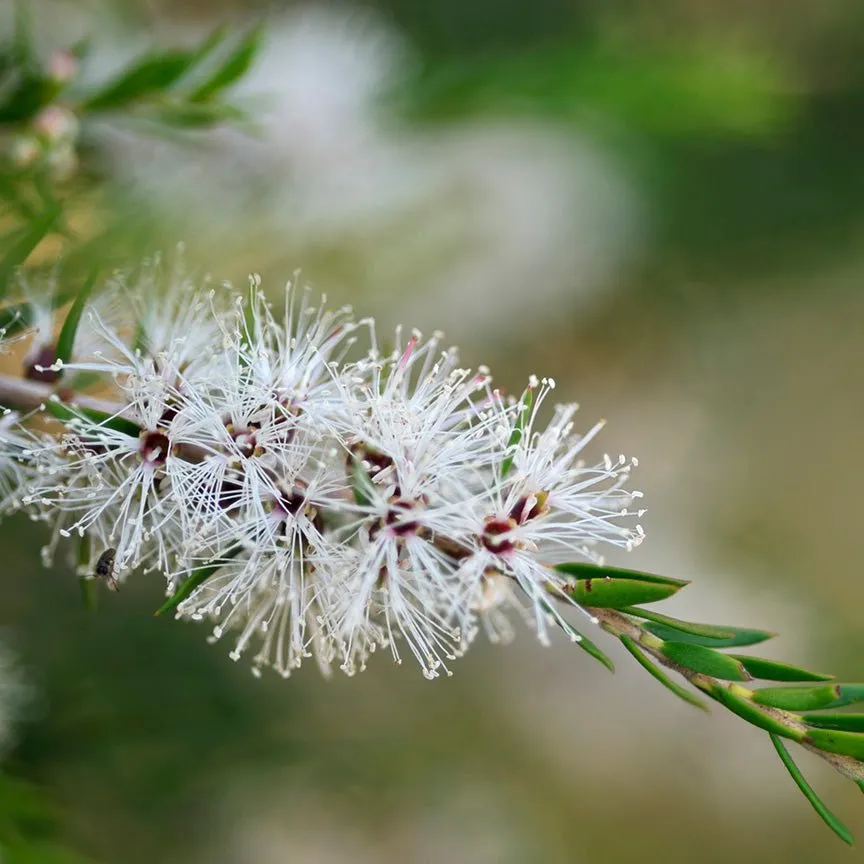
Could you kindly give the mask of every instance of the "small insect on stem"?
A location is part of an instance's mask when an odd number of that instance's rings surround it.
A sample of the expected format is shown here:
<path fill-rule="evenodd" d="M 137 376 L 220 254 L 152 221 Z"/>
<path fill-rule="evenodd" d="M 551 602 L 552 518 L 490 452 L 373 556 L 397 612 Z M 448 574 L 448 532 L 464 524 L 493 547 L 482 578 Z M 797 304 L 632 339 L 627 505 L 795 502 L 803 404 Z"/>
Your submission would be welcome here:
<path fill-rule="evenodd" d="M 115 591 L 119 591 L 119 587 L 114 575 L 114 566 L 116 554 L 116 549 L 109 548 L 102 552 L 97 561 L 95 567 L 94 577 L 98 579 L 104 579 L 111 590 Z"/>

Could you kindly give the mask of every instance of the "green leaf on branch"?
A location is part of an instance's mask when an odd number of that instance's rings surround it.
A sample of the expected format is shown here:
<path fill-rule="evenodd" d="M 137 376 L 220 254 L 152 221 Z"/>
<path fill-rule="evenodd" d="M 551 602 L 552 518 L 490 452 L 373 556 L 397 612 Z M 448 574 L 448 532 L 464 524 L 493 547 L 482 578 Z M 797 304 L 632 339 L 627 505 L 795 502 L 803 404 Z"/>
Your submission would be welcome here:
<path fill-rule="evenodd" d="M 707 712 L 709 710 L 707 704 L 701 699 L 681 685 L 674 681 L 659 667 L 650 660 L 634 640 L 625 634 L 621 634 L 620 639 L 626 648 L 649 673 L 674 694 L 683 700 Z"/>
<path fill-rule="evenodd" d="M 710 687 L 710 695 L 718 702 L 750 724 L 774 734 L 800 742 L 804 740 L 806 734 L 804 730 L 788 727 L 777 719 L 761 710 L 749 700 L 734 693 L 728 688 L 720 684 L 715 684 Z"/>
<path fill-rule="evenodd" d="M 669 641 L 662 644 L 659 649 L 661 653 L 673 662 L 694 672 L 728 681 L 750 681 L 751 677 L 740 661 L 707 647 L 680 642 Z"/>
<path fill-rule="evenodd" d="M 669 635 L 661 637 L 676 641 L 687 641 L 677 637 L 682 634 L 696 636 L 710 642 L 709 647 L 717 647 L 714 643 L 718 641 L 731 639 L 733 635 L 732 629 L 725 629 L 709 625 L 704 625 L 683 621 L 649 610 L 644 610 L 636 607 L 619 610 L 627 614 L 651 622 L 659 622 L 666 624 L 664 628 Z M 646 625 L 645 629 L 649 629 Z"/>
<path fill-rule="evenodd" d="M 864 732 L 864 714 L 858 713 L 813 712 L 805 714 L 802 718 L 808 725 L 818 728 L 857 732 Z"/>
<path fill-rule="evenodd" d="M 44 212 L 23 229 L 7 250 L 0 264 L 0 300 L 5 295 L 12 277 L 18 267 L 22 264 L 39 244 L 51 231 L 54 227 L 61 214 L 61 207 L 57 202 L 46 208 Z"/>
<path fill-rule="evenodd" d="M 134 422 L 122 417 L 93 409 L 65 403 L 53 395 L 45 401 L 45 408 L 54 418 L 67 425 L 73 425 L 77 423 L 92 424 L 109 428 L 132 437 L 139 437 L 142 429 Z"/>
<path fill-rule="evenodd" d="M 633 570 L 603 566 L 585 562 L 569 562 L 555 565 L 554 569 L 580 580 L 596 580 L 606 578 L 614 579 L 615 578 L 671 586 L 679 589 L 690 584 L 688 580 L 682 580 Z"/>
<path fill-rule="evenodd" d="M 235 107 L 225 103 L 205 104 L 198 104 L 182 102 L 172 103 L 159 106 L 158 117 L 163 123 L 180 128 L 193 129 L 207 128 L 223 122 L 241 120 L 245 116 L 242 111 Z"/>
<path fill-rule="evenodd" d="M 593 642 L 575 629 L 572 625 L 568 627 L 576 637 L 575 642 L 580 648 L 604 665 L 610 672 L 614 673 L 615 669 L 613 661 Z"/>
<path fill-rule="evenodd" d="M 742 655 L 727 655 L 736 658 L 754 678 L 762 680 L 796 682 L 819 681 L 828 681 L 833 680 L 835 676 L 816 673 L 776 661 Z"/>
<path fill-rule="evenodd" d="M 217 561 L 194 570 L 179 586 L 173 595 L 166 600 L 155 612 L 154 616 L 161 616 L 175 609 L 201 585 L 209 579 L 241 551 L 241 547 L 237 546 L 228 551 L 224 556 Z"/>
<path fill-rule="evenodd" d="M 362 506 L 367 506 L 371 504 L 374 499 L 375 491 L 367 470 L 360 459 L 358 459 L 352 452 L 351 457 L 351 482 L 355 503 Z"/>
<path fill-rule="evenodd" d="M 94 268 L 84 282 L 67 314 L 59 335 L 56 346 L 56 358 L 61 364 L 60 371 L 62 375 L 62 364 L 68 363 L 71 359 L 78 327 L 80 323 L 81 317 L 91 291 L 96 281 L 98 271 Z"/>
<path fill-rule="evenodd" d="M 842 730 L 826 729 L 812 729 L 807 732 L 804 742 L 824 751 L 850 756 L 859 760 L 864 760 L 864 734 Z"/>
<path fill-rule="evenodd" d="M 621 609 L 636 605 L 664 600 L 678 592 L 681 586 L 640 581 L 624 578 L 613 578 L 600 575 L 592 579 L 579 579 L 562 588 L 571 599 L 580 605 L 587 607 Z"/>
<path fill-rule="evenodd" d="M 703 625 L 682 621 L 651 610 L 634 609 L 622 611 L 650 622 L 643 627 L 660 639 L 682 642 L 713 648 L 747 647 L 774 638 L 777 634 L 768 631 L 722 625 Z"/>
<path fill-rule="evenodd" d="M 864 701 L 864 684 L 826 684 L 820 686 L 774 687 L 763 688 L 753 692 L 753 699 L 758 704 L 793 711 L 805 711 L 837 708 Z"/>
<path fill-rule="evenodd" d="M 201 84 L 190 94 L 189 99 L 193 102 L 204 102 L 211 98 L 240 79 L 249 69 L 260 47 L 263 29 L 257 26 L 241 41 L 235 49 L 213 73 L 210 77 Z"/>
<path fill-rule="evenodd" d="M 101 90 L 84 103 L 84 108 L 89 111 L 111 110 L 166 90 L 174 84 L 189 68 L 196 58 L 193 53 L 185 51 L 172 51 L 153 55 L 145 56 L 128 68 Z"/>
<path fill-rule="evenodd" d="M 512 467 L 515 455 L 515 451 L 523 436 L 526 417 L 530 415 L 533 404 L 533 387 L 529 386 L 522 395 L 518 408 L 518 413 L 507 446 L 507 454 L 501 464 L 501 479 L 505 478 Z"/>
<path fill-rule="evenodd" d="M 854 845 L 854 837 L 846 827 L 828 808 L 809 784 L 792 758 L 783 742 L 777 735 L 770 733 L 771 740 L 781 760 L 796 784 L 802 793 L 820 817 L 837 836 L 849 845 Z"/>

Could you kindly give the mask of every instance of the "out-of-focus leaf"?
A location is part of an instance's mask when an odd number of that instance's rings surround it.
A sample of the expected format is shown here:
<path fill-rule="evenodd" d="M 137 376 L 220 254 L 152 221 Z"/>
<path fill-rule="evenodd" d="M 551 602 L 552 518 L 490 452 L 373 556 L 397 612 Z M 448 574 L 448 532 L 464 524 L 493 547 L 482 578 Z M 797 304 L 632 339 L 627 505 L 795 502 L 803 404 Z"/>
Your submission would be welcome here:
<path fill-rule="evenodd" d="M 803 682 L 812 681 L 828 681 L 833 680 L 835 676 L 816 673 L 776 661 L 742 655 L 728 655 L 737 659 L 752 676 L 757 679 L 773 681 Z"/>
<path fill-rule="evenodd" d="M 262 28 L 256 27 L 239 43 L 235 49 L 213 73 L 210 77 L 201 84 L 190 94 L 189 99 L 194 102 L 205 102 L 240 79 L 249 69 L 260 47 L 262 32 Z"/>
<path fill-rule="evenodd" d="M 195 56 L 190 52 L 177 50 L 143 57 L 136 62 L 84 103 L 84 108 L 89 111 L 101 111 L 114 109 L 168 89 L 188 70 Z"/>
<path fill-rule="evenodd" d="M 749 681 L 751 677 L 740 661 L 707 647 L 679 642 L 664 642 L 659 649 L 666 657 L 675 663 L 692 671 L 723 680 L 736 681 Z"/>
<path fill-rule="evenodd" d="M 784 71 L 763 54 L 740 52 L 735 54 L 726 46 L 719 51 L 708 45 L 676 52 L 626 50 L 581 44 L 481 57 L 424 70 L 404 98 L 405 111 L 425 119 L 445 119 L 482 114 L 529 113 L 585 122 L 595 117 L 616 120 L 630 128 L 670 136 L 706 134 L 748 137 L 770 134 L 789 119 L 795 103 L 784 97 Z"/>
<path fill-rule="evenodd" d="M 239 121 L 246 117 L 240 109 L 225 103 L 193 103 L 178 101 L 179 102 L 160 105 L 157 116 L 164 123 L 168 125 L 186 129 L 203 128 L 230 121 Z"/>
<path fill-rule="evenodd" d="M 650 674 L 674 694 L 686 702 L 708 712 L 708 705 L 701 699 L 681 685 L 674 681 L 659 667 L 648 658 L 635 641 L 623 633 L 620 638 L 625 647 Z"/>
<path fill-rule="evenodd" d="M 817 813 L 834 833 L 849 845 L 854 845 L 854 837 L 846 827 L 828 808 L 822 801 L 806 780 L 789 753 L 782 740 L 775 734 L 769 733 L 773 744 L 781 760 L 802 793 L 810 803 Z"/>
<path fill-rule="evenodd" d="M 3 307 L 0 311 L 0 336 L 8 337 L 27 327 L 32 323 L 33 315 L 33 311 L 31 305 L 27 303 L 21 303 Z"/>
<path fill-rule="evenodd" d="M 59 204 L 54 204 L 22 230 L 7 250 L 0 264 L 0 299 L 4 298 L 16 268 L 22 264 L 43 239 L 54 227 L 61 214 L 61 208 Z"/>

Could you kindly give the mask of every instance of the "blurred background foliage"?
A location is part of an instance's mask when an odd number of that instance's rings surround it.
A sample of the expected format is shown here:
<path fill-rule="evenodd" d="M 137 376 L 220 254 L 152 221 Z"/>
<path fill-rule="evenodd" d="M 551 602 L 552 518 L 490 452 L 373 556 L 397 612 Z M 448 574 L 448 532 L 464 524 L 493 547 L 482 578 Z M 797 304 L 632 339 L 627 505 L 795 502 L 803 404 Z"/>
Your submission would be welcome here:
<path fill-rule="evenodd" d="M 860 481 L 856 447 L 862 435 L 864 170 L 864 7 L 856 0 L 783 3 L 706 0 L 437 0 L 391 0 L 355 5 L 216 2 L 34 0 L 28 4 L 37 58 L 87 42 L 74 88 L 58 102 L 75 106 L 144 51 L 194 50 L 222 24 L 228 53 L 263 22 L 261 50 L 207 122 L 180 122 L 185 97 L 151 101 L 122 116 L 80 116 L 69 171 L 27 172 L 27 205 L 63 211 L 26 265 L 50 267 L 62 252 L 64 279 L 97 261 L 111 266 L 184 241 L 190 265 L 239 282 L 253 269 L 277 286 L 298 266 L 309 283 L 385 322 L 447 329 L 469 364 L 490 363 L 500 384 L 516 392 L 530 372 L 556 375 L 561 399 L 580 398 L 586 427 L 601 414 L 611 420 L 603 446 L 639 455 L 649 540 L 626 563 L 694 580 L 673 615 L 780 630 L 783 657 L 860 680 L 864 655 Z M 3 526 L 0 622 L 27 686 L 0 788 L 10 816 L 0 827 L 9 861 L 488 862 L 743 861 L 832 861 L 846 855 L 792 789 L 764 738 L 728 717 L 701 717 L 656 688 L 618 652 L 615 678 L 563 642 L 543 651 L 523 632 L 512 647 L 472 651 L 451 679 L 431 684 L 381 657 L 363 677 L 323 682 L 312 668 L 290 680 L 255 680 L 194 628 L 151 618 L 161 586 L 139 579 L 92 616 L 81 609 L 72 570 L 41 571 L 39 527 L 15 519 Z M 864 815 L 840 777 L 801 760 L 844 821 L 861 835 Z M 0 220 L 15 244 L 21 212 L 5 194 Z M 13 147 L 23 123 L 7 118 L 2 145 Z M 11 3 L 0 4 L 0 32 L 11 35 Z"/>

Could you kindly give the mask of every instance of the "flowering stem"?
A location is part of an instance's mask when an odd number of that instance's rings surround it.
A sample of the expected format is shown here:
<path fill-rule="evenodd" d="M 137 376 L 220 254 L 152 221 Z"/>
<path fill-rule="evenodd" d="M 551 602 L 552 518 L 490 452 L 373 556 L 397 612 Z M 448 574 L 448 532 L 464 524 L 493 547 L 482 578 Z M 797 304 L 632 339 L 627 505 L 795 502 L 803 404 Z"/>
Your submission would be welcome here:
<path fill-rule="evenodd" d="M 0 375 L 0 406 L 7 408 L 28 411 L 38 410 L 53 395 L 57 395 L 64 401 L 72 401 L 84 408 L 114 415 L 122 415 L 125 410 L 124 405 L 95 397 L 74 394 L 46 383 L 8 375 Z M 70 398 L 74 395 L 74 401 Z"/>
<path fill-rule="evenodd" d="M 589 607 L 585 610 L 596 617 L 604 630 L 620 639 L 626 637 L 632 640 L 659 663 L 680 675 L 695 687 L 716 701 L 721 701 L 717 696 L 719 689 L 750 701 L 752 691 L 738 683 L 725 681 L 687 668 L 670 659 L 659 650 L 662 641 L 644 629 L 629 617 L 613 609 Z M 825 751 L 804 741 L 798 741 L 802 746 L 821 757 L 841 773 L 859 783 L 864 781 L 864 763 L 850 756 Z M 751 703 L 754 709 L 789 730 L 792 738 L 799 738 L 809 730 L 799 715 L 782 709 Z"/>

